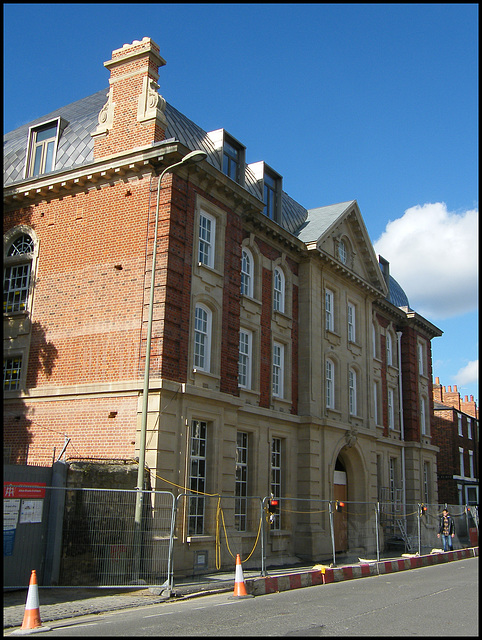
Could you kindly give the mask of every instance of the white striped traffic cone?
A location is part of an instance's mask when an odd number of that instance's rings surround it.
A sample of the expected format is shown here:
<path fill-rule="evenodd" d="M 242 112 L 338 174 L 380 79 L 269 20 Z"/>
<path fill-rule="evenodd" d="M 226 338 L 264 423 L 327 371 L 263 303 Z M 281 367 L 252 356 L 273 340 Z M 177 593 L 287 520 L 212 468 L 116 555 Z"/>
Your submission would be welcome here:
<path fill-rule="evenodd" d="M 13 634 L 22 635 L 44 631 L 48 631 L 52 629 L 42 625 L 40 617 L 37 576 L 36 575 L 36 570 L 32 570 L 30 579 L 28 592 L 23 622 L 21 628 L 13 632 Z"/>
<path fill-rule="evenodd" d="M 235 581 L 234 588 L 233 597 L 255 597 L 251 594 L 248 594 L 246 590 L 241 563 L 240 556 L 241 555 L 237 554 L 236 559 Z"/>

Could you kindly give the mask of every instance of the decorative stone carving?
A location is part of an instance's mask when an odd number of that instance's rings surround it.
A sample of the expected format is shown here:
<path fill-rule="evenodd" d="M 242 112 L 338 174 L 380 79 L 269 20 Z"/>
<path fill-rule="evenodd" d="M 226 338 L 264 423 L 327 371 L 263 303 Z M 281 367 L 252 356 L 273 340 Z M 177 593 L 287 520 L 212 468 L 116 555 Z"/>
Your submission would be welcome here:
<path fill-rule="evenodd" d="M 357 441 L 357 433 L 356 429 L 351 429 L 353 430 L 347 431 L 345 433 L 346 447 L 349 448 L 354 447 Z"/>
<path fill-rule="evenodd" d="M 158 93 L 159 86 L 157 82 L 152 78 L 145 76 L 143 79 L 143 83 L 142 92 L 138 99 L 137 119 L 139 122 L 143 122 L 154 119 L 157 119 L 162 126 L 167 127 L 167 121 L 164 113 L 166 102 L 164 98 Z"/>
<path fill-rule="evenodd" d="M 98 119 L 98 123 L 97 129 L 90 135 L 94 136 L 101 135 L 106 135 L 111 127 L 112 129 L 113 121 L 115 104 L 113 100 L 113 89 L 111 86 L 107 95 L 107 102 L 102 108 L 99 114 Z"/>

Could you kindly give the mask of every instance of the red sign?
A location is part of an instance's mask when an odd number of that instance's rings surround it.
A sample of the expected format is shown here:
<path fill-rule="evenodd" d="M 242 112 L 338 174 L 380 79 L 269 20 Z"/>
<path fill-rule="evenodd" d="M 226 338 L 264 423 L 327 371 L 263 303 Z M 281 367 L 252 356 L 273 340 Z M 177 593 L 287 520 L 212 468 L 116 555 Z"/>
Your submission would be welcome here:
<path fill-rule="evenodd" d="M 38 483 L 14 482 L 4 481 L 4 498 L 45 498 L 45 491 L 46 483 Z"/>

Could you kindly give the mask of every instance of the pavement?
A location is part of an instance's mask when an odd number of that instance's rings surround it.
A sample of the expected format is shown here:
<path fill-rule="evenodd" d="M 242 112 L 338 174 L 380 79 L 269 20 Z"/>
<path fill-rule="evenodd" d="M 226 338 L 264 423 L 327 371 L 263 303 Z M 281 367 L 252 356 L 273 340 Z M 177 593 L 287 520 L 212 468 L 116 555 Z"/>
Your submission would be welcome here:
<path fill-rule="evenodd" d="M 231 573 L 220 573 L 196 576 L 175 582 L 173 591 L 169 593 L 159 588 L 112 589 L 80 588 L 47 588 L 39 587 L 39 611 L 42 624 L 68 618 L 160 603 L 175 599 L 184 599 L 216 593 L 234 592 L 235 570 Z M 338 559 L 336 566 L 332 564 L 276 568 L 268 568 L 267 576 L 261 576 L 258 571 L 243 570 L 242 576 L 247 594 L 255 596 L 298 588 L 325 584 L 412 569 L 479 556 L 479 546 L 448 552 L 433 549 L 428 555 L 404 554 L 396 558 L 386 558 L 380 561 L 360 558 L 354 559 L 345 558 L 345 563 Z M 10 632 L 22 625 L 28 589 L 23 590 L 4 590 L 3 627 Z"/>

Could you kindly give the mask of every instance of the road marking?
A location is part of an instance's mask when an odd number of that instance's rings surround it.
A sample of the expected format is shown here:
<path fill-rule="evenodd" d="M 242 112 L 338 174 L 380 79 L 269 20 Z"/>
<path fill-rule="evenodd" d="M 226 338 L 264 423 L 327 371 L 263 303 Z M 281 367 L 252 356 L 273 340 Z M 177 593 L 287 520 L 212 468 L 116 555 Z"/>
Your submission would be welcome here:
<path fill-rule="evenodd" d="M 175 612 L 169 611 L 171 612 L 166 612 L 162 613 L 149 615 L 147 616 L 143 616 L 143 618 L 148 618 L 164 616 L 173 614 Z"/>

